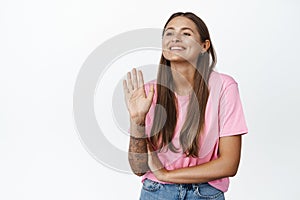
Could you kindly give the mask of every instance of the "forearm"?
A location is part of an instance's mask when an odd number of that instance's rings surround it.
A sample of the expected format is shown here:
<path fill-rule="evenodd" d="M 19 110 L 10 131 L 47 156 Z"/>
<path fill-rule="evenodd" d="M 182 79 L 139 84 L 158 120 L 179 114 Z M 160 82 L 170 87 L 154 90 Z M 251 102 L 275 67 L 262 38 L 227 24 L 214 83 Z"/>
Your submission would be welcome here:
<path fill-rule="evenodd" d="M 132 170 L 136 175 L 141 176 L 146 172 L 149 170 L 147 162 L 148 162 L 147 147 L 147 143 L 145 135 L 145 127 L 142 125 L 137 125 L 133 122 L 130 122 L 130 129 L 131 135 L 129 145 L 128 157 L 130 166 Z"/>
<path fill-rule="evenodd" d="M 236 175 L 237 168 L 236 164 L 233 164 L 221 158 L 218 158 L 218 159 L 211 161 L 207 163 L 196 166 L 184 168 L 168 171 L 166 170 L 160 174 L 160 177 L 161 181 L 176 183 L 201 183 L 232 176 Z"/>
<path fill-rule="evenodd" d="M 183 168 L 175 170 L 171 170 L 169 171 L 165 169 L 158 170 L 154 172 L 157 178 L 162 181 L 166 182 L 181 183 L 199 183 L 206 182 L 226 177 L 230 177 L 234 176 L 237 172 L 240 160 L 241 146 L 241 135 L 233 136 L 224 137 L 220 138 L 219 149 L 219 157 L 216 159 L 203 164 L 191 167 Z"/>

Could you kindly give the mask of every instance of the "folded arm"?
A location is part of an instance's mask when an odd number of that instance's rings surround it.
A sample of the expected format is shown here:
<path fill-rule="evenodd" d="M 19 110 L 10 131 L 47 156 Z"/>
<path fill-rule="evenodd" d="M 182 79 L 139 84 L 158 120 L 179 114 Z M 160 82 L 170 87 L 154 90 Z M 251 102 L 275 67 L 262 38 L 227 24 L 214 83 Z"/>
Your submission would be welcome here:
<path fill-rule="evenodd" d="M 158 180 L 166 182 L 179 183 L 199 183 L 206 182 L 226 177 L 230 177 L 234 176 L 237 172 L 240 160 L 241 146 L 241 135 L 235 136 L 228 136 L 220 138 L 219 147 L 219 157 L 214 160 L 200 165 L 173 170 L 168 171 L 159 164 L 159 161 L 157 156 L 153 154 L 150 155 L 148 163 L 150 168 Z"/>

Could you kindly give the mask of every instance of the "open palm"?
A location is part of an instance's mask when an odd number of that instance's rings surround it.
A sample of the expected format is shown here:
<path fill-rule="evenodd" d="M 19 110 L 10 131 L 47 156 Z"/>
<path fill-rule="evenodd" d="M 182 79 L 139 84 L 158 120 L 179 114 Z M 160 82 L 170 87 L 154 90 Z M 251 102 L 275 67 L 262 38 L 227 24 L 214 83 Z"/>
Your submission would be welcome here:
<path fill-rule="evenodd" d="M 129 112 L 131 120 L 137 124 L 144 124 L 145 117 L 149 110 L 153 99 L 154 93 L 153 85 L 151 85 L 150 90 L 148 94 L 148 96 L 146 96 L 144 88 L 144 84 L 143 75 L 141 71 L 138 71 L 138 75 L 136 69 L 132 69 L 132 76 L 130 72 L 127 73 L 127 82 L 125 79 L 123 82 L 123 88 L 125 96 L 125 100 L 127 108 Z"/>

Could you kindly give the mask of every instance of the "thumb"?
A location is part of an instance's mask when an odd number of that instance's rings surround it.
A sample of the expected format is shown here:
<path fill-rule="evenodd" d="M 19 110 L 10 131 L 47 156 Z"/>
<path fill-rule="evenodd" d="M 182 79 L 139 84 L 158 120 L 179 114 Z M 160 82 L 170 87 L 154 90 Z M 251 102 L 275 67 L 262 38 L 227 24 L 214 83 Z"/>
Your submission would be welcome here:
<path fill-rule="evenodd" d="M 152 101 L 152 100 L 154 96 L 154 86 L 155 85 L 151 84 L 149 92 L 147 98 L 148 100 Z"/>

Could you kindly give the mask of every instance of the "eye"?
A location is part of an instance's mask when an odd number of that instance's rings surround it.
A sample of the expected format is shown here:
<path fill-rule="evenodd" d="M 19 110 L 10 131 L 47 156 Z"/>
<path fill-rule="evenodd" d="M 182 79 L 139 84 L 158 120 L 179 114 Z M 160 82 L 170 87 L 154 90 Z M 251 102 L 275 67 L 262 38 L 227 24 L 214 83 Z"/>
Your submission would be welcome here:
<path fill-rule="evenodd" d="M 191 36 L 191 34 L 187 32 L 184 32 L 183 35 L 187 36 Z"/>
<path fill-rule="evenodd" d="M 167 32 L 166 31 L 165 36 L 172 36 L 174 34 L 171 32 Z"/>

